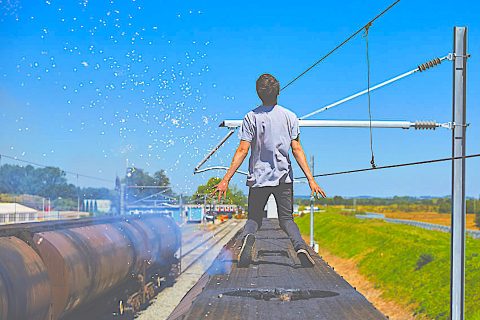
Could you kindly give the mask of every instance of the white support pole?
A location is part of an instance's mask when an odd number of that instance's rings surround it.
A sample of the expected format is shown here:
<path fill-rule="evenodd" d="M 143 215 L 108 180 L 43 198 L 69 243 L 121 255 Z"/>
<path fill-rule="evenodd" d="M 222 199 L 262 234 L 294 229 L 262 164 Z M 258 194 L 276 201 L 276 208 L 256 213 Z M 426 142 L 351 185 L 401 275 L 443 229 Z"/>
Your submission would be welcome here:
<path fill-rule="evenodd" d="M 310 200 L 310 247 L 313 248 L 315 247 L 314 236 L 314 195 L 311 195 Z M 312 154 L 311 161 L 311 167 L 312 175 L 314 175 L 314 157 Z"/>
<path fill-rule="evenodd" d="M 419 129 L 451 128 L 451 123 L 438 123 L 434 121 L 418 121 L 414 122 L 408 121 L 377 121 L 371 121 L 371 128 L 387 128 L 410 129 L 410 128 Z M 353 128 L 370 128 L 370 121 L 366 120 L 299 120 L 299 127 L 320 127 Z M 236 128 L 241 126 L 243 120 L 224 120 L 220 125 L 220 127 L 226 127 L 231 129 Z"/>
<path fill-rule="evenodd" d="M 451 299 L 450 311 L 452 320 L 464 320 L 465 292 L 465 222 L 466 218 L 465 187 L 465 158 L 452 160 L 452 210 L 451 223 L 452 227 L 451 240 Z M 453 123 L 455 123 L 452 133 L 452 157 L 465 157 L 466 126 L 466 82 L 467 46 L 467 31 L 466 27 L 454 27 L 453 78 Z"/>
<path fill-rule="evenodd" d="M 181 223 L 184 223 L 183 204 L 183 196 L 184 195 L 180 194 L 179 199 L 179 203 L 180 219 Z"/>

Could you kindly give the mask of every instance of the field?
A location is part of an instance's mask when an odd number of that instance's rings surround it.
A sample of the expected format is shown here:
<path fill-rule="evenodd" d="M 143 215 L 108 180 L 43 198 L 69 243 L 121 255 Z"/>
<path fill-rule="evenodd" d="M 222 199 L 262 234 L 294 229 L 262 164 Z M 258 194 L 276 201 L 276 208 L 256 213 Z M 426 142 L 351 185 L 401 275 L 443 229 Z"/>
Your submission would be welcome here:
<path fill-rule="evenodd" d="M 340 208 L 329 208 L 326 213 L 319 213 L 315 215 L 315 237 L 320 246 L 338 257 L 355 261 L 359 272 L 375 285 L 375 287 L 383 292 L 382 299 L 390 300 L 413 310 L 416 315 L 432 319 L 448 319 L 449 314 L 450 256 L 450 234 L 437 231 L 432 231 L 405 225 L 392 224 L 378 220 L 361 220 L 349 215 L 339 214 Z M 480 319 L 480 240 L 475 240 L 469 237 L 467 241 L 466 266 L 466 320 Z M 309 214 L 296 220 L 303 234 L 309 234 Z"/>
<path fill-rule="evenodd" d="M 430 211 L 419 211 L 407 212 L 396 209 L 394 206 L 358 206 L 356 210 L 363 212 L 370 212 L 381 213 L 390 218 L 410 220 L 413 220 L 443 225 L 450 226 L 451 222 L 451 214 L 434 212 Z M 466 214 L 466 225 L 467 229 L 476 230 L 480 230 L 480 229 L 475 223 L 475 214 Z"/>

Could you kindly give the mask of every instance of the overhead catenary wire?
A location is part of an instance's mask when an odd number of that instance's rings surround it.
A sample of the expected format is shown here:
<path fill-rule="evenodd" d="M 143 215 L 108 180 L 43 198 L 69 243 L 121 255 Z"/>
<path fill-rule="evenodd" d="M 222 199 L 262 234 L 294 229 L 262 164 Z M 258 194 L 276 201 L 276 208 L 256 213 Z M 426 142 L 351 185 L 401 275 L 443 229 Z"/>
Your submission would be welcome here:
<path fill-rule="evenodd" d="M 357 35 L 363 30 L 365 29 L 365 26 L 370 25 L 379 18 L 401 1 L 400 0 L 396 0 L 385 9 L 364 25 L 342 42 L 318 60 L 312 65 L 284 86 L 279 90 L 281 91 L 288 87 L 320 63 L 352 39 Z M 211 150 L 194 169 L 194 173 L 198 173 L 200 168 L 230 137 L 233 133 L 231 130 L 220 142 L 220 143 Z"/>
<path fill-rule="evenodd" d="M 400 2 L 400 0 L 396 0 L 380 13 L 378 14 L 372 19 L 352 34 L 342 42 L 335 47 L 326 54 L 319 59 L 313 64 L 297 76 L 284 86 L 281 88 L 281 92 L 303 76 L 336 51 L 364 30 L 367 26 L 372 25 L 372 23 L 382 16 L 393 7 Z"/>
<path fill-rule="evenodd" d="M 411 166 L 420 165 L 443 162 L 462 159 L 466 159 L 480 157 L 480 153 L 474 154 L 463 156 L 442 158 L 420 161 L 404 163 L 394 164 L 392 165 L 380 166 L 373 168 L 372 167 L 359 169 L 348 170 L 314 175 L 314 177 L 323 177 L 339 175 L 358 173 L 378 170 L 395 168 Z M 306 179 L 306 176 L 297 177 L 294 179 Z"/>
<path fill-rule="evenodd" d="M 449 55 L 439 58 L 435 58 L 429 61 L 419 65 L 414 69 L 399 75 L 395 77 L 378 84 L 374 86 L 361 91 L 323 107 L 303 116 L 298 119 L 303 120 L 314 115 L 325 111 L 329 109 L 352 100 L 365 94 L 381 88 L 396 81 L 400 80 L 406 77 L 415 73 L 424 71 L 438 65 L 443 61 L 447 59 L 451 59 Z M 220 142 L 198 163 L 194 170 L 194 173 L 200 173 L 199 169 L 233 134 L 235 129 L 238 125 L 234 126 L 226 126 L 230 128 L 230 129 L 226 136 L 222 138 Z M 223 126 L 224 121 L 220 126 Z"/>
<path fill-rule="evenodd" d="M 447 55 L 440 58 L 435 58 L 417 66 L 416 68 L 390 79 L 384 81 L 374 86 L 358 92 L 354 94 L 330 104 L 305 115 L 299 118 L 301 120 L 305 120 L 305 119 L 339 105 L 347 102 L 361 96 L 365 94 L 381 88 L 387 85 L 402 79 L 418 72 L 422 72 L 435 66 L 439 65 L 442 61 L 452 59 L 450 55 Z M 199 173 L 205 171 L 199 171 L 200 167 L 228 140 L 234 132 L 234 129 L 239 125 L 233 126 L 229 126 L 223 125 L 225 121 L 219 126 L 226 126 L 230 129 L 226 136 L 204 157 L 194 169 L 194 173 Z"/>
<path fill-rule="evenodd" d="M 46 168 L 49 167 L 53 167 L 51 166 L 42 164 L 27 160 L 20 159 L 17 157 L 7 155 L 3 154 L 0 154 L 0 158 L 5 158 L 24 163 L 32 165 L 38 167 Z M 105 182 L 114 183 L 115 181 L 98 177 L 79 173 L 77 172 L 66 170 L 60 170 L 68 174 L 73 175 L 77 177 L 81 177 Z"/>
<path fill-rule="evenodd" d="M 364 34 L 366 45 L 366 52 L 367 74 L 367 88 L 368 104 L 369 126 L 370 145 L 371 157 L 370 163 L 373 169 L 376 167 L 374 154 L 373 147 L 373 143 L 372 120 L 371 106 L 370 83 L 370 70 L 369 47 L 369 43 L 368 39 L 369 31 L 371 24 L 365 26 L 365 34 Z"/>
<path fill-rule="evenodd" d="M 421 72 L 440 64 L 443 60 L 447 59 L 451 60 L 450 55 L 440 58 L 436 58 L 429 61 L 418 66 L 414 69 L 409 71 L 371 87 L 369 82 L 367 89 L 333 103 L 322 108 L 300 117 L 300 120 L 302 120 L 351 100 L 356 98 L 366 93 L 370 96 L 370 93 L 375 90 L 413 74 L 417 72 Z M 362 31 L 368 29 L 372 24 L 376 20 L 396 5 L 401 0 L 397 0 L 376 16 L 366 24 L 360 28 L 341 43 L 334 48 L 308 68 L 280 89 L 283 90 L 292 84 L 332 54 Z M 230 128 L 230 131 L 224 139 L 213 149 L 209 153 L 195 168 L 194 173 L 198 173 L 214 169 L 219 169 L 221 168 L 213 167 L 199 171 L 200 167 L 206 162 L 233 133 L 232 128 Z M 373 150 L 373 143 L 371 137 L 372 165 L 372 170 L 375 169 Z M 369 111 L 370 117 L 369 122 L 371 131 L 371 115 Z M 370 79 L 368 74 L 368 83 Z"/>

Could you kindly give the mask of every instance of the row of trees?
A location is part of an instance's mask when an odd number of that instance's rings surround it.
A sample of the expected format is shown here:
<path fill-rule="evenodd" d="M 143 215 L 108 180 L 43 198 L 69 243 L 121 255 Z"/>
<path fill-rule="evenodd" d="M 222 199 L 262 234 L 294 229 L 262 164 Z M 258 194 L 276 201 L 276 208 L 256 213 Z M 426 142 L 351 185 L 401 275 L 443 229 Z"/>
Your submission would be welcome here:
<path fill-rule="evenodd" d="M 397 210 L 405 212 L 422 211 L 428 212 L 451 213 L 451 200 L 449 197 L 427 198 L 404 197 L 380 198 L 344 198 L 340 196 L 335 196 L 331 198 L 321 199 L 315 199 L 316 204 L 325 205 L 340 205 L 353 206 L 353 204 L 367 206 L 394 206 Z M 480 200 L 476 199 L 466 199 L 466 205 L 467 213 L 480 213 Z M 300 205 L 309 206 L 310 200 L 308 197 L 295 198 L 295 202 Z"/>
<path fill-rule="evenodd" d="M 209 198 L 209 195 L 215 190 L 215 186 L 220 183 L 221 179 L 217 177 L 214 177 L 209 179 L 207 183 L 203 185 L 199 185 L 196 192 L 191 197 L 190 201 L 200 204 L 204 202 L 204 197 L 207 196 L 209 202 L 216 199 Z M 225 204 L 232 204 L 237 205 L 242 207 L 246 207 L 247 199 L 245 195 L 237 186 L 232 184 L 230 185 L 225 198 L 222 198 L 221 202 Z"/>
<path fill-rule="evenodd" d="M 23 195 L 21 194 L 34 195 L 54 200 L 55 206 L 60 209 L 67 210 L 76 208 L 79 200 L 82 204 L 84 199 L 106 199 L 111 200 L 114 208 L 119 206 L 119 200 L 120 180 L 117 178 L 115 190 L 104 188 L 81 188 L 67 182 L 66 173 L 59 168 L 55 167 L 36 168 L 30 165 L 24 166 L 5 164 L 0 167 L 0 194 Z M 417 211 L 424 211 L 444 213 L 451 213 L 451 201 L 449 197 L 429 198 L 402 197 L 382 198 L 344 198 L 340 196 L 336 196 L 329 198 L 315 200 L 318 205 L 341 205 L 352 206 L 355 200 L 356 205 L 373 206 L 393 206 L 398 210 L 406 212 Z M 151 196 L 167 196 L 174 197 L 175 193 L 169 187 L 171 182 L 163 169 L 151 174 L 140 168 L 131 167 L 127 171 L 127 175 L 123 181 L 127 186 L 139 188 L 129 188 L 127 194 L 130 200 L 140 199 Z M 194 203 L 203 203 L 205 195 L 210 195 L 221 179 L 216 177 L 209 179 L 207 183 L 199 186 L 194 194 L 187 200 Z M 222 199 L 222 203 L 233 204 L 246 207 L 247 199 L 244 193 L 235 185 L 231 185 L 227 192 L 226 199 Z M 480 225 L 480 200 L 474 199 L 467 199 L 466 204 L 467 213 L 477 213 L 477 225 Z M 299 205 L 308 206 L 310 202 L 309 197 L 299 197 L 294 200 Z M 146 188 L 140 186 L 153 186 L 157 188 Z M 208 202 L 213 200 L 208 196 Z"/>
<path fill-rule="evenodd" d="M 132 167 L 128 168 L 126 177 L 123 181 L 128 186 L 137 188 L 129 188 L 127 194 L 129 200 L 137 200 L 156 195 L 159 197 L 166 196 L 173 197 L 176 195 L 170 187 L 170 181 L 164 170 L 157 171 L 152 175 L 140 168 Z"/>
<path fill-rule="evenodd" d="M 32 195 L 50 199 L 55 208 L 61 210 L 72 210 L 77 208 L 78 204 L 78 199 L 82 203 L 84 199 L 105 199 L 112 200 L 117 196 L 114 190 L 106 188 L 94 188 L 90 187 L 82 188 L 68 182 L 66 178 L 66 173 L 59 168 L 55 167 L 36 168 L 30 165 L 24 166 L 5 164 L 0 167 L 0 194 L 21 195 Z M 24 201 L 27 205 L 31 205 L 38 208 L 39 200 L 35 201 Z M 17 201 L 22 201 L 23 198 L 15 198 L 9 197 Z"/>

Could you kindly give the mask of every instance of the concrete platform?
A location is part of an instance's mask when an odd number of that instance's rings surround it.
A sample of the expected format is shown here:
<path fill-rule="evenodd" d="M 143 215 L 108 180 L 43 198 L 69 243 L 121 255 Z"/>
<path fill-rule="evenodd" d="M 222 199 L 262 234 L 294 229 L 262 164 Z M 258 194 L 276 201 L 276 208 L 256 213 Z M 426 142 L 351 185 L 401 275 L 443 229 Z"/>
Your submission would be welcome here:
<path fill-rule="evenodd" d="M 348 320 L 387 319 L 377 309 L 312 251 L 316 264 L 313 268 L 303 268 L 297 258 L 290 241 L 280 228 L 276 219 L 265 219 L 262 228 L 257 234 L 253 263 L 247 268 L 237 268 L 238 243 L 233 239 L 225 246 L 211 266 L 182 300 L 169 317 L 170 320 L 226 319 L 329 319 Z"/>

